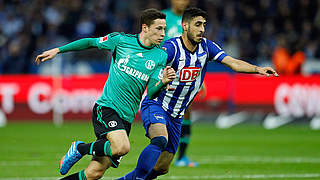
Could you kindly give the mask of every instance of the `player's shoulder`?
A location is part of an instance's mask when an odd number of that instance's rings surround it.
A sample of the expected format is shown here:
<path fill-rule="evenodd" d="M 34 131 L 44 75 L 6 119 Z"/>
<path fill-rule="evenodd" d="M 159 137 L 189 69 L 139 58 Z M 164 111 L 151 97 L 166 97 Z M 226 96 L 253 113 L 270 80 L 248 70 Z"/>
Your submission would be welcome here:
<path fill-rule="evenodd" d="M 207 44 L 211 42 L 211 41 L 204 37 L 201 39 L 200 45 L 201 44 Z"/>
<path fill-rule="evenodd" d="M 156 52 L 157 50 L 160 56 L 158 57 L 162 57 L 159 59 L 166 59 L 167 57 L 167 53 L 165 49 L 165 48 L 160 45 L 156 45 L 155 50 L 156 48 Z"/>
<path fill-rule="evenodd" d="M 167 15 L 170 13 L 171 13 L 171 9 L 169 8 L 167 9 L 166 9 L 160 11 Z"/>
<path fill-rule="evenodd" d="M 122 32 L 115 32 L 111 33 L 107 36 L 111 38 L 109 39 L 113 39 L 113 41 L 119 43 L 117 44 L 121 44 L 125 42 L 127 43 L 130 42 L 135 43 L 137 38 L 137 35 L 135 34 L 129 34 Z"/>
<path fill-rule="evenodd" d="M 132 39 L 136 39 L 137 38 L 137 34 L 130 34 L 122 32 L 116 32 L 115 37 L 117 35 L 118 36 L 122 39 L 127 39 L 125 40 Z"/>
<path fill-rule="evenodd" d="M 175 44 L 176 46 L 179 38 L 180 37 L 174 37 L 172 38 L 171 38 L 165 41 L 163 45 L 163 47 L 170 48 L 174 48 Z"/>
<path fill-rule="evenodd" d="M 122 32 L 113 32 L 107 35 L 112 38 L 135 38 L 138 36 L 135 34 L 129 34 Z"/>
<path fill-rule="evenodd" d="M 215 42 L 204 37 L 203 37 L 201 41 L 201 44 L 212 44 L 219 47 L 218 43 Z"/>
<path fill-rule="evenodd" d="M 137 38 L 137 34 L 132 34 L 122 32 L 120 33 L 121 35 L 122 36 L 130 38 Z"/>
<path fill-rule="evenodd" d="M 161 53 L 166 53 L 165 49 L 160 45 L 157 45 L 155 46 L 157 50 Z"/>
<path fill-rule="evenodd" d="M 111 37 L 117 36 L 123 34 L 120 32 L 114 32 L 107 34 Z"/>
<path fill-rule="evenodd" d="M 108 34 L 103 37 L 101 37 L 99 42 L 101 43 L 104 42 L 108 42 L 108 40 L 112 40 L 113 41 L 117 40 L 121 38 L 121 33 L 117 32 L 113 32 Z"/>
<path fill-rule="evenodd" d="M 220 45 L 217 45 L 219 44 L 215 42 L 206 38 L 202 38 L 201 43 L 200 44 L 204 47 L 212 48 L 216 48 L 221 49 Z"/>
<path fill-rule="evenodd" d="M 178 50 L 179 46 L 177 40 L 178 42 L 179 37 L 176 37 L 169 39 L 165 41 L 162 47 L 165 52 L 167 53 L 168 57 L 172 58 L 174 55 Z"/>

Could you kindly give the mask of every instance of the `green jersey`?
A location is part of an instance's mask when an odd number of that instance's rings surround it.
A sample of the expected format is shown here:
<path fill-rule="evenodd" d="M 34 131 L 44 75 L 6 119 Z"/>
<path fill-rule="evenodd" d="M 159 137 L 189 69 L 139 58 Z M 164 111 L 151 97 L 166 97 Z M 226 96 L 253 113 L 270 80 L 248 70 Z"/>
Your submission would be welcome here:
<path fill-rule="evenodd" d="M 171 38 L 181 36 L 183 31 L 182 26 L 182 16 L 180 16 L 176 14 L 170 9 L 166 9 L 162 11 L 162 12 L 166 14 L 166 30 L 165 37 L 163 41 L 167 40 Z"/>
<path fill-rule="evenodd" d="M 147 47 L 140 42 L 139 35 L 132 35 L 121 33 L 111 33 L 104 37 L 98 38 L 96 40 L 96 46 L 100 49 L 106 49 L 111 51 L 113 55 L 108 79 L 104 87 L 102 96 L 97 100 L 97 104 L 114 109 L 119 115 L 123 119 L 131 123 L 134 119 L 138 110 L 141 99 L 147 85 L 153 86 L 150 82 L 159 81 L 162 77 L 162 71 L 165 67 L 167 56 L 166 52 L 157 46 Z"/>

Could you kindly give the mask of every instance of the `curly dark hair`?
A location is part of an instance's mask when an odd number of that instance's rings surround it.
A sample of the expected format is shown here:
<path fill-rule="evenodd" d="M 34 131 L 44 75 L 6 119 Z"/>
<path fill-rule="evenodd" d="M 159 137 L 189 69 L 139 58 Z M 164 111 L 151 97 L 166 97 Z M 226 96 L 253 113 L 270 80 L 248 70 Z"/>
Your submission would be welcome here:
<path fill-rule="evenodd" d="M 193 7 L 189 7 L 191 8 L 188 8 L 184 11 L 182 19 L 182 22 L 188 22 L 194 18 L 194 17 L 201 16 L 206 19 L 208 18 L 208 14 L 206 12 L 199 8 Z"/>

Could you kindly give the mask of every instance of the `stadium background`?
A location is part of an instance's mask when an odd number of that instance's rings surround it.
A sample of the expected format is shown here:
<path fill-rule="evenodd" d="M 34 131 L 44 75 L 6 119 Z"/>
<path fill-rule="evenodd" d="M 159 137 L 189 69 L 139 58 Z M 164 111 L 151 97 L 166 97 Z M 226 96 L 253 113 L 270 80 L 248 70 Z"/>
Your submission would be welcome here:
<path fill-rule="evenodd" d="M 320 0 L 238 0 L 193 0 L 190 4 L 206 10 L 209 14 L 206 37 L 220 44 L 229 55 L 245 60 L 257 65 L 266 65 L 275 67 L 280 74 L 279 78 L 267 78 L 254 75 L 235 74 L 218 63 L 211 63 L 208 67 L 208 74 L 205 80 L 207 85 L 207 97 L 203 100 L 196 99 L 192 120 L 196 121 L 189 153 L 191 157 L 201 163 L 198 169 L 183 169 L 173 167 L 169 174 L 161 179 L 320 179 L 319 131 L 320 127 L 320 47 Z M 36 179 L 57 179 L 58 175 L 56 165 L 71 141 L 77 138 L 90 141 L 94 138 L 90 122 L 91 116 L 90 111 L 95 99 L 99 96 L 106 78 L 110 62 L 110 53 L 103 51 L 89 50 L 61 55 L 54 60 L 37 67 L 33 62 L 36 55 L 43 51 L 83 37 L 99 37 L 115 31 L 130 33 L 139 33 L 138 21 L 139 11 L 150 7 L 164 9 L 169 7 L 169 1 L 163 0 L 116 0 L 61 0 L 57 1 L 43 0 L 0 0 L 0 126 L 0 142 L 4 148 L 0 148 L 0 179 Z M 120 169 L 107 172 L 106 177 L 118 177 L 133 168 L 138 154 L 147 142 L 138 115 L 131 138 L 132 150 Z M 73 171 L 86 167 L 86 161 L 82 159 Z"/>

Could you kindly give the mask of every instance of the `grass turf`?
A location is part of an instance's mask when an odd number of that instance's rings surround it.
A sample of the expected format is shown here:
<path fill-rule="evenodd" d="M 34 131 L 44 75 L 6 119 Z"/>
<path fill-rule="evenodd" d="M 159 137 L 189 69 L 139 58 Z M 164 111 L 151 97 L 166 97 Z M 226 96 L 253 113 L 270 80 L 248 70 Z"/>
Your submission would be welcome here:
<path fill-rule="evenodd" d="M 320 140 L 319 142 L 320 131 L 315 131 L 311 130 L 305 125 L 292 125 L 283 127 L 273 130 L 266 130 L 257 125 L 243 125 L 237 126 L 224 130 L 218 129 L 212 124 L 197 123 L 193 126 L 192 133 L 191 144 L 188 150 L 188 156 L 192 159 L 200 163 L 200 168 L 184 168 L 171 166 L 169 173 L 159 179 L 320 179 Z M 10 123 L 5 127 L 0 129 L 0 179 L 29 178 L 29 179 L 51 177 L 54 179 L 61 177 L 58 172 L 58 164 L 61 158 L 68 149 L 72 141 L 77 140 L 82 140 L 86 142 L 94 141 L 95 137 L 90 123 L 66 123 L 60 127 L 55 127 L 50 123 Z M 111 168 L 105 172 L 105 179 L 111 179 L 121 176 L 134 169 L 139 153 L 148 144 L 149 140 L 144 137 L 144 130 L 141 124 L 134 123 L 130 134 L 131 150 L 122 160 L 120 167 L 116 169 Z M 85 168 L 90 160 L 90 156 L 87 156 L 82 159 L 70 170 L 69 174 L 76 172 Z"/>

